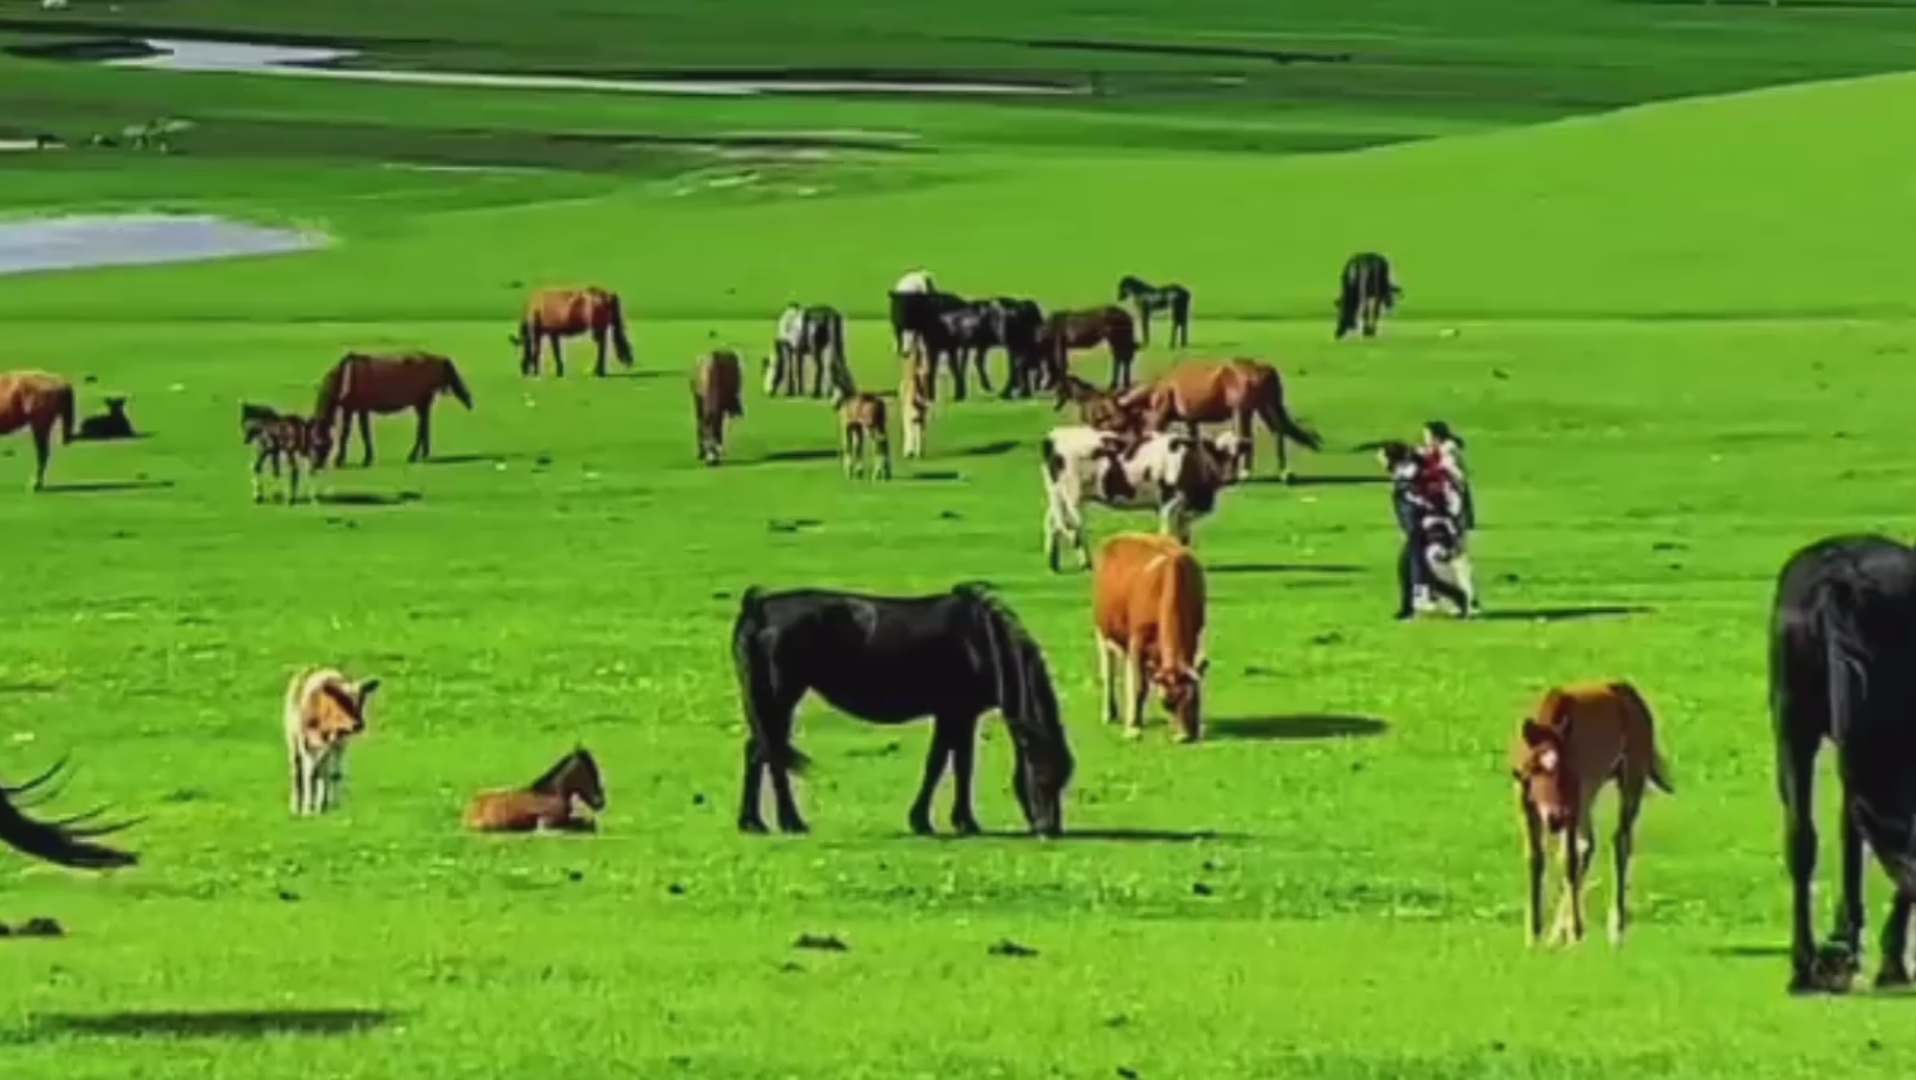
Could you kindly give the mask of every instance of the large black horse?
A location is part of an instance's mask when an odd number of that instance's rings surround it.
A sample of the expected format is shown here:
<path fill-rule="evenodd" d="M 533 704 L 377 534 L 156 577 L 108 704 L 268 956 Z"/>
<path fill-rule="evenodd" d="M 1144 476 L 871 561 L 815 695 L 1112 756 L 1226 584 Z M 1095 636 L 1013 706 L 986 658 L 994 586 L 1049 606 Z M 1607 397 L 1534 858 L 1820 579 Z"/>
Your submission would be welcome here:
<path fill-rule="evenodd" d="M 1374 337 L 1381 313 L 1392 308 L 1403 292 L 1392 280 L 1389 262 L 1383 255 L 1372 252 L 1363 252 L 1352 256 L 1346 263 L 1341 276 L 1336 338 L 1342 339 L 1361 325 L 1363 336 Z"/>
<path fill-rule="evenodd" d="M 733 650 L 748 727 L 739 828 L 750 833 L 766 831 L 759 804 L 764 773 L 770 773 L 781 831 L 807 831 L 791 791 L 789 772 L 802 771 L 806 760 L 792 745 L 794 714 L 799 701 L 811 690 L 842 712 L 879 724 L 899 724 L 930 716 L 935 723 L 922 784 L 908 817 L 915 833 L 931 834 L 931 800 L 950 760 L 956 781 L 951 823 L 961 834 L 980 831 L 971 805 L 976 733 L 982 714 L 993 707 L 1002 713 L 1017 756 L 1012 785 L 1032 831 L 1043 836 L 1062 833 L 1062 795 L 1074 768 L 1043 653 L 1012 613 L 979 585 L 961 584 L 944 594 L 904 599 L 815 589 L 770 593 L 748 587 L 734 627 Z"/>
<path fill-rule="evenodd" d="M 1786 811 L 1785 856 L 1792 884 L 1792 992 L 1847 990 L 1859 967 L 1863 924 L 1863 846 L 1866 841 L 1898 889 L 1883 931 L 1878 985 L 1904 985 L 1912 980 L 1905 957 L 1912 893 L 1916 886 L 1916 664 L 1916 550 L 1887 537 L 1843 534 L 1797 550 L 1785 564 L 1778 583 L 1771 626 L 1770 689 L 1780 795 Z M 1829 945 L 1819 952 L 1812 936 L 1811 887 L 1817 856 L 1812 792 L 1816 758 L 1825 739 L 1836 745 L 1844 811 L 1841 823 L 1842 895 Z"/>
<path fill-rule="evenodd" d="M 81 828 L 78 824 L 98 816 L 98 810 L 58 821 L 44 822 L 29 818 L 14 801 L 32 793 L 60 773 L 66 763 L 62 760 L 38 777 L 18 786 L 0 786 L 0 840 L 20 851 L 46 861 L 74 868 L 96 870 L 127 866 L 137 863 L 137 856 L 92 842 L 96 838 L 127 828 L 135 822 Z"/>

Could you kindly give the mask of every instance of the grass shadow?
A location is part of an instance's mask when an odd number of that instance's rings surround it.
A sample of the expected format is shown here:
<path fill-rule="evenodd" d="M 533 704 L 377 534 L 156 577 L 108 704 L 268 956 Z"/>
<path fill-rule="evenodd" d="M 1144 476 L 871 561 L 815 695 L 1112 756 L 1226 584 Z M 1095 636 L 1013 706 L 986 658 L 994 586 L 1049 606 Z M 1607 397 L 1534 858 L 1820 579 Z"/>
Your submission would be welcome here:
<path fill-rule="evenodd" d="M 814 448 L 806 449 L 777 450 L 768 452 L 750 464 L 814 461 L 832 459 L 840 456 L 837 449 Z"/>
<path fill-rule="evenodd" d="M 1238 718 L 1217 718 L 1206 721 L 1207 737 L 1223 740 L 1260 741 L 1277 741 L 1379 736 L 1389 731 L 1389 722 L 1372 718 L 1335 715 L 1301 714 L 1297 715 Z"/>
<path fill-rule="evenodd" d="M 1518 609 L 1485 611 L 1474 614 L 1473 619 L 1491 621 L 1532 621 L 1555 622 L 1596 618 L 1617 617 L 1655 613 L 1652 607 L 1637 605 L 1592 605 L 1594 606 Z"/>
<path fill-rule="evenodd" d="M 1205 568 L 1206 572 L 1212 574 L 1291 574 L 1346 575 L 1364 573 L 1365 567 L 1347 564 L 1238 563 L 1213 565 Z"/>
<path fill-rule="evenodd" d="M 444 466 L 470 464 L 495 464 L 515 460 L 525 460 L 529 455 L 518 453 L 469 453 L 437 456 L 415 463 L 431 466 Z"/>
<path fill-rule="evenodd" d="M 136 480 L 134 481 L 108 481 L 59 484 L 50 484 L 43 489 L 43 494 L 70 494 L 109 493 L 133 491 L 171 489 L 176 485 L 171 480 Z"/>
<path fill-rule="evenodd" d="M 646 380 L 684 374 L 683 371 L 668 369 L 634 369 L 626 371 L 608 371 L 604 378 L 611 379 L 625 379 Z M 588 376 L 594 378 L 599 376 Z"/>
<path fill-rule="evenodd" d="M 1073 829 L 1067 825 L 1062 835 L 1042 840 L 1048 842 L 1154 843 L 1193 843 L 1205 841 L 1239 842 L 1251 839 L 1248 834 L 1202 829 L 1186 830 L 1138 828 L 1099 828 Z M 971 836 L 948 832 L 940 832 L 929 838 L 957 843 L 978 839 L 1040 841 L 1031 832 L 1023 830 L 987 830 Z M 915 834 L 901 834 L 912 839 L 919 839 Z"/>
<path fill-rule="evenodd" d="M 283 1035 L 340 1036 L 377 1028 L 395 1020 L 395 1014 L 382 1010 L 350 1009 L 322 1010 L 275 1010 L 127 1011 L 93 1014 L 54 1013 L 35 1016 L 35 1025 L 60 1034 L 114 1038 L 159 1036 L 177 1038 L 252 1039 Z"/>
<path fill-rule="evenodd" d="M 955 456 L 970 457 L 982 457 L 999 456 L 1011 452 L 1019 447 L 1021 443 L 1015 440 L 1002 440 L 966 448 L 955 452 Z"/>
<path fill-rule="evenodd" d="M 913 472 L 902 477 L 907 480 L 921 482 L 954 482 L 963 480 L 963 476 L 960 472 L 953 470 L 925 470 Z"/>
<path fill-rule="evenodd" d="M 1708 951 L 1715 956 L 1738 959 L 1760 959 L 1769 960 L 1789 957 L 1792 951 L 1785 945 L 1722 945 L 1711 947 Z"/>
<path fill-rule="evenodd" d="M 1302 487 L 1331 486 L 1379 485 L 1390 483 L 1390 477 L 1378 475 L 1363 475 L 1336 474 L 1332 475 L 1294 475 L 1287 486 Z M 1244 483 L 1259 483 L 1282 484 L 1282 480 L 1276 476 L 1247 478 Z"/>
<path fill-rule="evenodd" d="M 344 506 L 395 506 L 423 500 L 423 496 L 419 492 L 403 491 L 392 495 L 368 492 L 338 492 L 316 495 L 315 499 L 318 504 Z"/>

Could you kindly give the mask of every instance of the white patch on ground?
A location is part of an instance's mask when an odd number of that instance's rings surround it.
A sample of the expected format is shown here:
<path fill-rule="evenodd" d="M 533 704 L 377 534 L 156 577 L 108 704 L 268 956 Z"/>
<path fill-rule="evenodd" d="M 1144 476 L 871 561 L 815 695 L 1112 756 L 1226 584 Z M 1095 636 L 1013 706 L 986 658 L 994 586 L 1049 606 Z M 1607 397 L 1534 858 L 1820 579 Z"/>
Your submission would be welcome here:
<path fill-rule="evenodd" d="M 241 256 L 291 253 L 325 247 L 331 240 L 322 233 L 248 225 L 211 216 L 135 214 L 131 215 L 82 215 L 0 222 L 0 275 L 96 267 L 196 261 Z"/>
<path fill-rule="evenodd" d="M 109 66 L 189 72 L 242 73 L 376 82 L 546 90 L 576 90 L 686 96 L 751 96 L 765 94 L 832 94 L 871 93 L 970 96 L 1029 95 L 1057 96 L 1086 94 L 1087 89 L 1004 83 L 965 83 L 882 81 L 691 80 L 687 79 L 630 80 L 581 77 L 458 72 L 409 71 L 319 66 L 354 58 L 359 54 L 353 50 L 175 39 L 145 39 L 159 55 L 104 61 Z"/>

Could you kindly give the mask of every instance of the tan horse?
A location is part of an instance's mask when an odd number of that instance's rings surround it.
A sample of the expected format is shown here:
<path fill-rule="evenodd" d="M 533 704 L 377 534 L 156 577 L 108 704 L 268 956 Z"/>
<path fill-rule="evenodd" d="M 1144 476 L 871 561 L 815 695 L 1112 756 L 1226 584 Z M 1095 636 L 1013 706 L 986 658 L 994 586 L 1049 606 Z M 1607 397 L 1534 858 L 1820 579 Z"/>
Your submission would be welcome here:
<path fill-rule="evenodd" d="M 923 458 L 925 434 L 929 416 L 931 392 L 928 385 L 932 378 L 930 369 L 920 356 L 914 356 L 901 365 L 901 379 L 898 393 L 904 442 L 904 457 L 909 458 Z"/>
<path fill-rule="evenodd" d="M 43 490 L 51 449 L 51 434 L 56 421 L 61 425 L 63 443 L 73 441 L 75 433 L 75 398 L 71 384 L 59 376 L 37 370 L 0 374 L 0 437 L 25 428 L 31 429 L 36 450 L 37 466 L 32 491 Z"/>
<path fill-rule="evenodd" d="M 893 476 L 889 449 L 887 409 L 885 400 L 873 394 L 858 392 L 848 393 L 841 388 L 832 404 L 841 429 L 841 457 L 846 477 L 856 477 L 868 471 L 870 480 L 889 479 Z"/>
<path fill-rule="evenodd" d="M 1238 436 L 1242 475 L 1250 475 L 1254 458 L 1253 418 L 1260 418 L 1276 442 L 1280 476 L 1289 479 L 1286 437 L 1316 452 L 1323 447 L 1320 435 L 1295 420 L 1286 410 L 1281 376 L 1273 366 L 1241 358 L 1224 361 L 1184 361 L 1151 382 L 1120 397 L 1119 406 L 1142 414 L 1147 427 L 1161 432 L 1177 421 L 1184 423 L 1195 437 L 1200 423 L 1231 422 Z"/>
<path fill-rule="evenodd" d="M 1193 742 L 1201 737 L 1201 685 L 1208 663 L 1202 652 L 1207 591 L 1203 571 L 1187 547 L 1170 537 L 1128 532 L 1111 538 L 1101 548 L 1094 583 L 1094 617 L 1100 653 L 1101 684 L 1107 723 L 1121 719 L 1114 659 L 1123 663 L 1127 691 L 1123 711 L 1127 737 L 1141 737 L 1143 704 L 1150 687 L 1156 685 L 1166 709 L 1172 713 L 1178 742 Z"/>
<path fill-rule="evenodd" d="M 1055 383 L 1068 372 L 1070 350 L 1094 347 L 1102 342 L 1108 346 L 1112 362 L 1111 391 L 1128 389 L 1132 384 L 1132 366 L 1139 347 L 1133 318 L 1126 310 L 1114 305 L 1085 310 L 1053 312 L 1044 322 L 1038 334 L 1036 355 L 1042 359 L 1046 376 Z"/>
<path fill-rule="evenodd" d="M 739 356 L 731 350 L 717 350 L 706 354 L 698 360 L 691 377 L 691 384 L 700 459 L 711 465 L 719 464 L 723 450 L 725 419 L 744 416 L 741 397 L 742 376 Z"/>
<path fill-rule="evenodd" d="M 335 417 L 341 417 L 334 467 L 343 467 L 353 420 L 358 418 L 363 448 L 362 466 L 369 466 L 374 461 L 369 419 L 372 413 L 389 414 L 411 409 L 417 414 L 416 438 L 407 461 L 424 460 L 430 456 L 432 403 L 440 392 L 450 393 L 470 411 L 473 401 L 453 362 L 444 356 L 416 351 L 390 355 L 349 352 L 329 370 L 320 383 L 313 417 L 331 427 Z"/>
<path fill-rule="evenodd" d="M 479 832 L 526 832 L 544 830 L 575 832 L 597 831 L 594 819 L 577 813 L 577 803 L 599 813 L 605 809 L 606 799 L 597 765 L 590 752 L 581 745 L 523 789 L 485 791 L 476 796 L 463 815 L 466 828 Z"/>
<path fill-rule="evenodd" d="M 626 331 L 620 299 L 616 293 L 597 287 L 581 288 L 549 288 L 538 290 L 529 298 L 518 331 L 509 341 L 521 348 L 522 375 L 538 375 L 543 343 L 550 341 L 556 374 L 563 378 L 564 369 L 560 342 L 562 338 L 589 334 L 597 348 L 595 375 L 606 376 L 606 343 L 609 335 L 622 365 L 630 369 L 634 363 L 633 352 Z"/>

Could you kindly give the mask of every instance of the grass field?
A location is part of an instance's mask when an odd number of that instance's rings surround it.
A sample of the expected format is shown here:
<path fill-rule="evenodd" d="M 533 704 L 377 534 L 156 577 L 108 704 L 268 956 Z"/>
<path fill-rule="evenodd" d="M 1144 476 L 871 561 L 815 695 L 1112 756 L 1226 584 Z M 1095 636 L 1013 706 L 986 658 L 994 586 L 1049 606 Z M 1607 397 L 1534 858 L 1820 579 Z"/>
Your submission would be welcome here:
<path fill-rule="evenodd" d="M 1912 310 L 1901 251 L 1916 222 L 1916 152 L 1878 121 L 1916 108 L 1916 78 L 1892 74 L 1761 90 L 1765 83 L 1887 72 L 1905 60 L 1916 11 L 1902 7 L 1601 4 L 1305 5 L 1277 20 L 1258 4 L 970 7 L 932 35 L 925 13 L 838 0 L 813 19 L 744 9 L 722 18 L 572 2 L 518 34 L 514 4 L 257 5 L 179 0 L 11 18 L 0 45 L 139 35 L 150 27 L 350 38 L 386 64 L 610 73 L 763 66 L 1085 77 L 1084 54 L 977 40 L 1091 39 L 1359 54 L 1350 68 L 1228 55 L 1099 52 L 1108 94 L 1065 103 L 806 99 L 701 100 L 343 85 L 127 71 L 0 57 L 0 124 L 77 136 L 169 113 L 198 120 L 173 157 L 102 151 L 0 155 L 0 216 L 114 208 L 207 210 L 328 228 L 339 243 L 312 255 L 0 279 L 0 367 L 45 367 L 130 399 L 141 442 L 58 448 L 49 493 L 30 497 L 27 441 L 0 441 L 0 777 L 25 778 L 70 749 L 82 768 L 60 805 L 141 812 L 139 869 L 98 880 L 6 857 L 0 917 L 57 916 L 68 939 L 0 942 L 0 1072 L 76 1080 L 112 1077 L 1314 1077 L 1907 1076 L 1916 1060 L 1900 998 L 1787 998 L 1786 899 L 1765 707 L 1764 628 L 1774 575 L 1793 548 L 1831 532 L 1916 526 L 1903 488 Z M 1307 483 L 1240 487 L 1197 533 L 1212 592 L 1206 743 L 1127 742 L 1097 721 L 1087 579 L 1043 568 L 1035 441 L 1056 419 L 1045 404 L 940 403 L 927 458 L 882 487 L 842 479 L 824 405 L 750 397 L 720 470 L 697 464 L 683 373 L 714 340 L 760 352 L 779 304 L 797 297 L 846 309 L 860 378 L 891 382 L 883 289 L 918 264 L 958 291 L 1101 303 L 1121 273 L 1184 280 L 1197 294 L 1192 354 L 1269 357 L 1330 447 L 1292 462 Z M 812 836 L 742 839 L 733 830 L 742 727 L 727 633 L 746 584 L 929 593 L 966 578 L 992 581 L 1047 649 L 1079 764 L 1061 842 L 1021 838 L 1001 728 L 987 728 L 978 809 L 993 837 L 945 843 L 905 834 L 925 729 L 875 729 L 808 703 L 799 741 L 818 763 L 799 788 Z M 1679 794 L 1652 798 L 1640 826 L 1630 944 L 1531 954 L 1521 945 L 1522 871 L 1505 749 L 1520 715 L 1552 681 L 1624 676 L 1655 704 Z M 242 398 L 298 407 L 345 347 L 426 345 L 459 358 L 478 408 L 439 411 L 434 465 L 406 466 L 407 422 L 381 422 L 378 465 L 326 475 L 327 506 L 253 506 L 234 415 Z M 1411 435 L 1433 416 L 1466 434 L 1484 528 L 1472 541 L 1489 616 L 1396 625 L 1388 492 L 1363 442 Z M 278 703 L 293 667 L 321 661 L 385 679 L 338 815 L 289 818 Z M 619 287 L 636 319 L 634 378 L 521 381 L 505 338 L 527 284 L 574 280 Z M 604 765 L 611 802 L 600 837 L 476 840 L 457 828 L 473 791 L 527 781 L 580 739 Z M 1340 260 L 1366 247 L 1392 255 L 1406 304 L 1375 342 L 1332 344 L 1329 305 Z M 911 151 L 835 148 L 821 160 L 725 157 L 660 138 L 811 137 L 830 128 L 915 134 Z M 1610 899 L 1606 798 L 1592 912 Z M 796 950 L 799 934 L 837 935 L 848 952 Z M 1148 524 L 1093 511 L 1094 535 Z M 447 162 L 540 171 L 431 172 Z"/>

